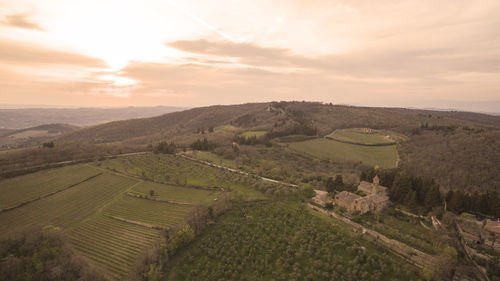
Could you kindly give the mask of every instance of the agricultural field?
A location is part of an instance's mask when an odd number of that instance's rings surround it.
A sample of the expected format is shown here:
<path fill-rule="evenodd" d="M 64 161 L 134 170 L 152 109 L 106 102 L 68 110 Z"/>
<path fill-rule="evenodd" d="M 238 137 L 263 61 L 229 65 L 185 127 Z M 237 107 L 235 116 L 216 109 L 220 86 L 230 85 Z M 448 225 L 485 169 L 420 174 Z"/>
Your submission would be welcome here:
<path fill-rule="evenodd" d="M 365 145 L 387 145 L 396 143 L 396 137 L 393 138 L 394 133 L 385 133 L 381 131 L 371 130 L 369 129 L 354 128 L 350 129 L 338 129 L 333 132 L 326 137 L 328 138 L 349 143 Z"/>
<path fill-rule="evenodd" d="M 415 218 L 402 214 L 390 207 L 384 210 L 378 214 L 378 217 L 372 214 L 368 214 L 356 217 L 355 221 L 388 237 L 399 241 L 424 252 L 431 255 L 435 255 L 439 252 L 439 248 L 434 248 L 439 244 L 435 236 L 430 229 L 432 226 L 431 224 L 422 222 L 427 228 L 420 223 L 421 219 Z"/>
<path fill-rule="evenodd" d="M 220 196 L 222 192 L 218 190 L 207 190 L 196 188 L 183 187 L 179 186 L 171 185 L 161 184 L 150 182 L 145 181 L 134 187 L 130 192 L 142 196 L 150 196 L 150 191 L 154 192 L 153 198 L 161 200 L 165 200 L 183 202 L 197 204 L 211 204 L 214 200 Z"/>
<path fill-rule="evenodd" d="M 179 156 L 159 154 L 143 154 L 107 160 L 98 163 L 101 167 L 159 182 L 181 186 L 205 187 L 216 188 L 222 188 L 235 191 L 246 196 L 248 200 L 258 200 L 267 198 L 263 194 L 250 187 L 260 181 L 248 177 L 236 174 L 189 160 Z"/>
<path fill-rule="evenodd" d="M 66 228 L 77 224 L 97 211 L 99 207 L 127 189 L 137 182 L 137 180 L 107 173 L 105 173 L 92 179 L 53 195 L 33 202 L 12 210 L 0 213 L 0 235 L 4 237 L 11 233 L 29 228 L 40 227 L 47 225 L 52 225 L 58 227 Z"/>
<path fill-rule="evenodd" d="M 161 231 L 125 222 L 112 218 L 104 216 L 100 216 L 96 218 L 85 222 L 72 229 L 69 234 L 71 242 L 77 250 L 94 263 L 106 269 L 111 280 L 119 280 L 125 278 L 131 270 L 142 252 L 160 240 Z"/>
<path fill-rule="evenodd" d="M 239 167 L 238 166 L 235 160 L 231 159 L 227 159 L 212 152 L 204 151 L 193 151 L 188 155 L 198 159 L 214 163 L 215 164 L 221 165 L 237 169 Z"/>
<path fill-rule="evenodd" d="M 310 155 L 320 159 L 328 160 L 354 162 L 360 162 L 371 167 L 377 165 L 383 168 L 391 168 L 396 167 L 399 158 L 398 155 L 396 145 L 382 146 L 369 146 L 350 144 L 336 141 L 331 139 L 321 138 L 322 139 L 317 139 L 299 142 L 289 143 L 289 146 L 296 151 Z"/>
<path fill-rule="evenodd" d="M 103 213 L 104 214 L 112 217 L 119 218 L 129 221 L 142 223 L 163 228 L 173 228 L 182 224 L 189 213 L 195 209 L 195 207 L 191 205 L 176 204 L 133 197 L 128 195 L 122 195 L 122 198 L 113 202 L 104 208 Z"/>
<path fill-rule="evenodd" d="M 92 167 L 81 165 L 76 165 L 74 166 L 69 166 L 57 169 L 48 170 L 0 181 L 0 210 L 8 208 L 14 207 L 25 202 L 33 200 L 64 189 L 72 186 L 99 174 L 102 172 Z"/>
<path fill-rule="evenodd" d="M 253 137 L 254 137 L 258 138 L 263 136 L 268 132 L 266 131 L 248 131 L 241 133 L 240 136 L 248 138 Z"/>
<path fill-rule="evenodd" d="M 183 251 L 178 256 L 170 267 L 167 280 L 332 280 L 332 276 L 337 280 L 421 280 L 420 271 L 372 243 L 361 239 L 343 225 L 337 225 L 313 215 L 301 206 L 293 202 L 283 203 L 270 203 L 254 204 L 236 207 L 224 216 Z"/>

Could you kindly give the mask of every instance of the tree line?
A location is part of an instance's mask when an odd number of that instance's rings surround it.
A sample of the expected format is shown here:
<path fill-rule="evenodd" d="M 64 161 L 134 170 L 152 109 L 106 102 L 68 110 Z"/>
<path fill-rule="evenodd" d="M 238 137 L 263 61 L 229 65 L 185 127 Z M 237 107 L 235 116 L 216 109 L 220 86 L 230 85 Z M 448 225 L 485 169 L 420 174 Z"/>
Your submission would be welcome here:
<path fill-rule="evenodd" d="M 445 195 L 440 192 L 440 186 L 432 178 L 426 177 L 418 177 L 410 175 L 397 169 L 377 170 L 371 169 L 361 173 L 360 180 L 371 182 L 374 176 L 378 174 L 380 180 L 380 184 L 389 188 L 389 194 L 391 201 L 401 204 L 418 213 L 426 213 L 436 207 L 440 206 L 444 207 L 445 202 L 448 210 L 458 214 L 465 212 L 483 216 L 500 217 L 500 195 L 495 191 L 490 191 L 480 194 L 477 190 L 471 194 L 458 190 L 450 190 Z"/>

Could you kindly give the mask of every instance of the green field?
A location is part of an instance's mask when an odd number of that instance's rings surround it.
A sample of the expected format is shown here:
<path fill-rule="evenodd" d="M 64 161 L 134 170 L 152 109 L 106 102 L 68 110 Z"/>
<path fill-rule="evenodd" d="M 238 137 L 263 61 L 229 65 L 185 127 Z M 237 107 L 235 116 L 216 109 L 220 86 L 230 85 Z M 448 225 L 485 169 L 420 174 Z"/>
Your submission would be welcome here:
<path fill-rule="evenodd" d="M 390 135 L 383 134 L 382 132 L 376 131 L 371 131 L 367 132 L 362 129 L 338 129 L 326 137 L 336 140 L 351 143 L 357 144 L 372 145 L 376 145 L 395 144 L 395 142 Z"/>
<path fill-rule="evenodd" d="M 381 248 L 360 238 L 347 227 L 343 225 L 334 225 L 329 221 L 315 217 L 295 203 L 278 203 L 274 202 L 236 207 L 222 218 L 212 227 L 198 238 L 181 253 L 171 266 L 167 280 L 371 280 L 422 280 L 419 270 Z"/>
<path fill-rule="evenodd" d="M 250 187 L 260 181 L 255 179 L 233 173 L 192 161 L 179 156 L 158 154 L 160 155 L 148 154 L 143 154 L 107 160 L 100 163 L 101 167 L 106 168 L 128 174 L 174 185 L 219 188 L 223 188 L 233 190 L 245 195 L 249 200 L 266 198 L 263 194 Z"/>
<path fill-rule="evenodd" d="M 112 203 L 103 210 L 103 214 L 128 220 L 147 224 L 164 228 L 170 228 L 178 226 L 182 224 L 189 213 L 195 209 L 195 206 L 168 203 L 133 197 L 124 194 L 121 199 Z"/>
<path fill-rule="evenodd" d="M 164 200 L 168 200 L 191 203 L 198 204 L 205 203 L 203 204 L 208 204 L 212 203 L 214 199 L 220 196 L 221 191 L 206 190 L 195 188 L 190 188 L 172 185 L 161 184 L 150 182 L 144 182 L 134 187 L 130 192 L 143 196 L 150 196 L 150 191 L 153 190 L 154 192 L 154 198 Z"/>
<path fill-rule="evenodd" d="M 247 138 L 254 137 L 258 138 L 265 135 L 268 132 L 266 131 L 247 131 L 242 133 L 239 135 Z"/>
<path fill-rule="evenodd" d="M 30 201 L 60 190 L 64 189 L 80 182 L 98 174 L 102 172 L 94 168 L 83 165 L 77 165 L 75 166 L 69 166 L 58 169 L 47 170 L 27 175 L 0 181 L 0 210 L 16 206 L 24 202 Z"/>
<path fill-rule="evenodd" d="M 53 195 L 6 212 L 0 213 L 0 235 L 5 236 L 10 233 L 32 227 L 42 227 L 46 225 L 51 225 L 65 228 L 75 225 L 84 219 L 95 213 L 99 207 L 137 182 L 136 180 L 116 175 L 106 173 L 90 180 L 68 189 Z"/>
<path fill-rule="evenodd" d="M 338 161 L 361 162 L 366 165 L 373 166 L 377 165 L 383 168 L 391 168 L 395 167 L 398 160 L 398 155 L 396 145 L 382 146 L 371 146 L 357 145 L 339 142 L 337 141 L 323 138 L 321 139 L 317 139 L 299 142 L 289 143 L 290 147 L 295 150 L 321 159 Z"/>
<path fill-rule="evenodd" d="M 160 240 L 160 232 L 161 231 L 120 221 L 116 219 L 103 216 L 97 218 L 79 225 L 70 231 L 70 240 L 74 247 L 86 257 L 98 265 L 106 269 L 111 279 L 115 280 L 124 279 L 133 267 L 137 259 L 142 253 L 146 249 L 150 247 Z"/>

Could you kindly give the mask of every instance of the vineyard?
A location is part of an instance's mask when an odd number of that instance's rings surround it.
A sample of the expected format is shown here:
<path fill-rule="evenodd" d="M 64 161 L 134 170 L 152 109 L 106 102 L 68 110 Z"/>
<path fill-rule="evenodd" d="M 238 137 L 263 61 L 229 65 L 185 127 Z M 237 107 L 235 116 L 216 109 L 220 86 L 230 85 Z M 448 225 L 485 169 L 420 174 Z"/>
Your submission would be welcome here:
<path fill-rule="evenodd" d="M 97 208 L 134 184 L 136 180 L 106 173 L 73 187 L 53 195 L 6 212 L 0 213 L 0 234 L 5 237 L 9 233 L 14 232 L 31 227 L 42 227 L 46 225 L 51 225 L 65 228 L 74 225 L 93 214 Z"/>
<path fill-rule="evenodd" d="M 169 280 L 333 280 L 369 280 L 422 280 L 417 268 L 405 263 L 385 250 L 359 238 L 343 226 L 336 225 L 315 216 L 302 207 L 290 203 L 286 204 L 275 202 L 249 205 L 234 209 L 186 249 L 170 267 Z"/>
<path fill-rule="evenodd" d="M 70 232 L 70 240 L 76 249 L 89 259 L 108 270 L 110 279 L 116 280 L 125 278 L 133 267 L 137 259 L 145 249 L 150 247 L 160 240 L 160 231 L 124 222 L 104 216 L 101 216 L 97 218 L 79 225 Z"/>
<path fill-rule="evenodd" d="M 195 207 L 193 206 L 168 203 L 133 197 L 124 194 L 118 201 L 114 202 L 105 208 L 102 212 L 106 215 L 123 219 L 129 221 L 142 223 L 154 226 L 158 226 L 164 228 L 169 228 L 181 225 L 186 217 Z"/>
<path fill-rule="evenodd" d="M 0 182 L 0 210 L 13 207 L 28 201 L 34 200 L 57 191 L 62 190 L 98 174 L 99 174 L 99 171 L 91 167 L 80 165 L 69 166 L 58 169 L 43 171 L 27 175 L 1 181 Z"/>
<path fill-rule="evenodd" d="M 154 199 L 175 201 L 199 204 L 202 203 L 206 204 L 210 204 L 215 199 L 221 195 L 221 191 L 215 190 L 207 190 L 195 188 L 191 188 L 172 185 L 161 184 L 150 182 L 143 182 L 132 189 L 132 193 L 145 197 L 150 195 L 150 191 L 153 191 L 154 195 L 152 196 Z"/>
<path fill-rule="evenodd" d="M 220 188 L 235 190 L 251 199 L 266 199 L 263 194 L 249 187 L 259 182 L 258 180 L 205 165 L 189 160 L 179 156 L 144 154 L 107 160 L 100 163 L 101 167 L 106 168 L 127 174 L 173 185 L 201 187 Z"/>

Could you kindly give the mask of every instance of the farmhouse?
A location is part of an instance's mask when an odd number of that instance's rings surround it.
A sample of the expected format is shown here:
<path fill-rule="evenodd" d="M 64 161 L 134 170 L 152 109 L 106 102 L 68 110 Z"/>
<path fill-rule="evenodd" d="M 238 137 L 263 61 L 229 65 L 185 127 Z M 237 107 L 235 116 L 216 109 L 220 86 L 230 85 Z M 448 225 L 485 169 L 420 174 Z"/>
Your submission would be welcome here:
<path fill-rule="evenodd" d="M 335 196 L 335 200 L 336 204 L 345 208 L 350 212 L 358 211 L 362 214 L 369 212 L 377 212 L 383 209 L 391 203 L 387 194 L 387 187 L 379 185 L 379 180 L 378 176 L 374 176 L 373 183 L 362 181 L 358 187 L 358 191 L 367 195 L 365 196 L 361 196 L 357 194 L 345 191 L 340 192 Z"/>

